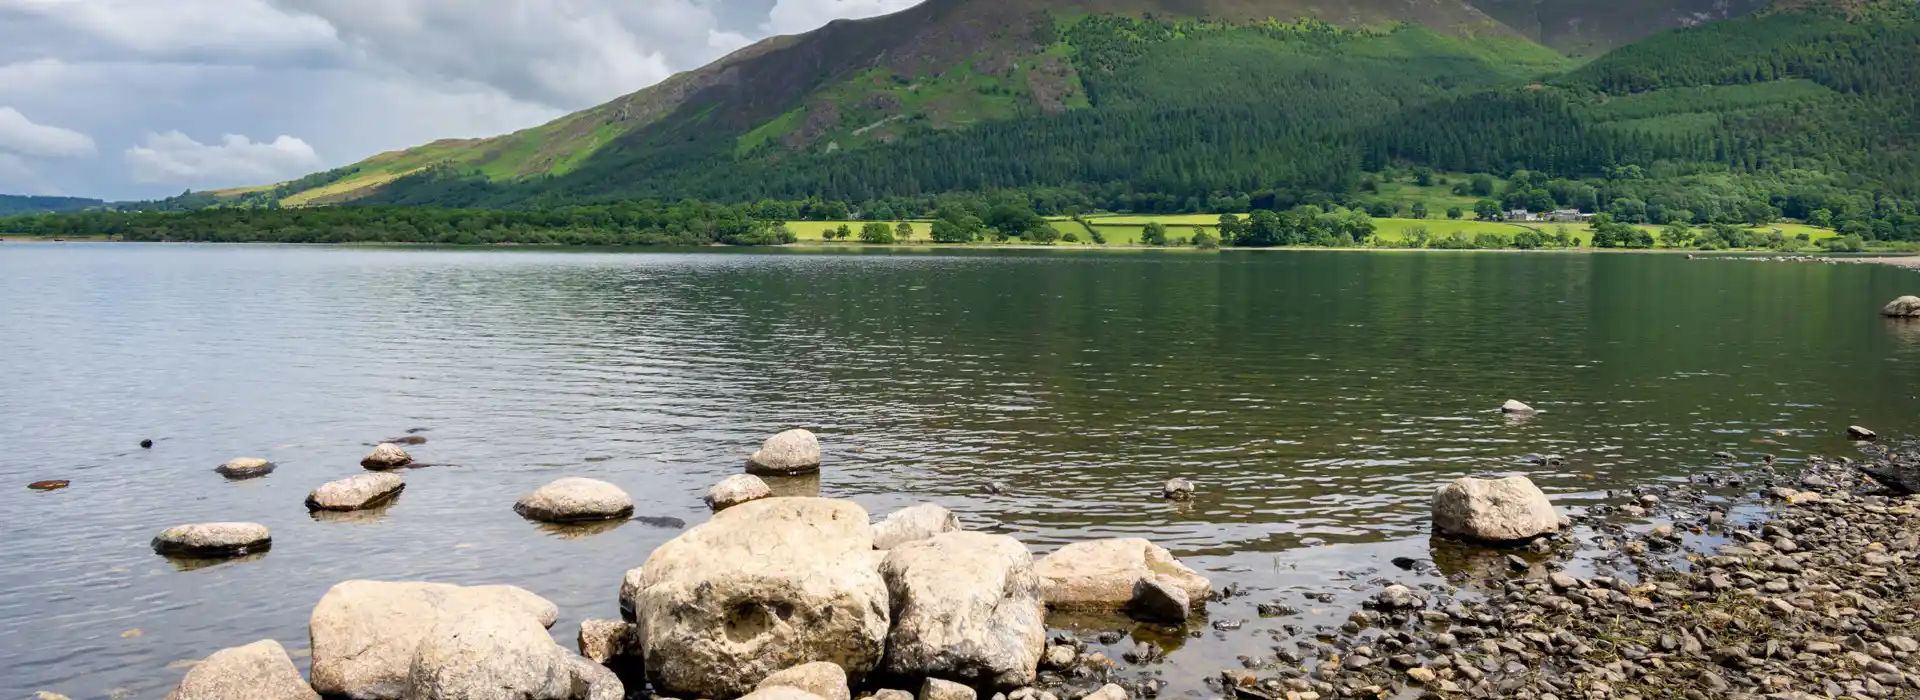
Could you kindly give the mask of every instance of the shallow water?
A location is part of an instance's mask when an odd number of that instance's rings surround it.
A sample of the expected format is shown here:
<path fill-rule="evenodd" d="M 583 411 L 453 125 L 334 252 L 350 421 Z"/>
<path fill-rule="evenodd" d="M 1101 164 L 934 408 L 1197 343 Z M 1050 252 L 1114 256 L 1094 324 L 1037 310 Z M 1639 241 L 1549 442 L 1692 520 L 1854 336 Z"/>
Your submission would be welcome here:
<path fill-rule="evenodd" d="M 616 616 L 618 578 L 686 523 L 706 518 L 699 497 L 773 431 L 799 425 L 820 432 L 828 457 L 822 479 L 786 487 L 855 499 L 876 514 L 926 500 L 952 507 L 970 526 L 1014 534 L 1042 553 L 1070 540 L 1147 535 L 1225 581 L 1274 591 L 1320 583 L 1399 555 L 1426 557 L 1425 500 L 1438 481 L 1473 473 L 1526 472 L 1569 507 L 1607 490 L 1728 467 L 1708 455 L 1845 453 L 1844 425 L 1859 423 L 1893 436 L 1920 429 L 1920 326 L 1874 315 L 1884 301 L 1920 289 L 1920 275 L 1888 267 L 1687 260 L 1680 256 L 1555 254 L 874 252 L 613 253 L 5 243 L 0 260 L 0 506 L 12 531 L 0 564 L 0 696 L 161 697 L 184 671 L 175 663 L 269 636 L 304 654 L 306 615 L 327 586 L 350 577 L 520 584 L 561 605 L 556 637 L 569 642 L 581 619 Z M 312 486 L 351 474 L 372 443 L 416 429 L 426 439 L 402 497 L 382 512 L 315 519 L 300 504 Z M 589 530 L 555 530 L 520 520 L 510 508 L 519 495 L 561 475 L 603 478 L 629 490 L 646 520 Z M 273 528 L 275 548 L 254 559 L 208 566 L 154 556 L 147 540 L 171 524 L 255 520 Z M 1209 631 L 1169 676 L 1198 677 L 1235 652 L 1227 636 Z M 235 456 L 265 456 L 281 466 L 265 479 L 228 483 L 210 470 Z M 1176 474 L 1201 483 L 1194 503 L 1159 501 L 1158 484 Z M 1509 397 L 1544 410 L 1520 422 L 1491 411 Z M 1569 464 L 1548 471 L 1522 459 L 1532 453 L 1566 454 Z M 42 494 L 24 488 L 37 479 L 71 479 L 71 488 Z"/>

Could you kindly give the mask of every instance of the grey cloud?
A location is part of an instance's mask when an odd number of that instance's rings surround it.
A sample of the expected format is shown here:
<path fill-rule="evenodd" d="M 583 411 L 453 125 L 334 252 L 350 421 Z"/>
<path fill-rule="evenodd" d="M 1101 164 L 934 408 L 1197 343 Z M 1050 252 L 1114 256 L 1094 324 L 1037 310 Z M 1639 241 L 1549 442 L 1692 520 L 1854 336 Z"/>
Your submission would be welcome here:
<path fill-rule="evenodd" d="M 0 151 L 6 151 L 21 156 L 44 158 L 75 158 L 93 155 L 97 151 L 94 141 L 85 134 L 68 129 L 35 123 L 17 110 L 10 107 L 0 107 Z"/>
<path fill-rule="evenodd" d="M 292 177 L 318 169 L 322 162 L 312 147 L 300 139 L 282 135 L 270 142 L 254 142 L 245 136 L 230 134 L 223 136 L 216 144 L 204 144 L 178 131 L 161 134 L 150 134 L 143 145 L 127 149 L 124 154 L 134 179 L 139 182 L 192 184 L 234 182 L 269 182 Z"/>

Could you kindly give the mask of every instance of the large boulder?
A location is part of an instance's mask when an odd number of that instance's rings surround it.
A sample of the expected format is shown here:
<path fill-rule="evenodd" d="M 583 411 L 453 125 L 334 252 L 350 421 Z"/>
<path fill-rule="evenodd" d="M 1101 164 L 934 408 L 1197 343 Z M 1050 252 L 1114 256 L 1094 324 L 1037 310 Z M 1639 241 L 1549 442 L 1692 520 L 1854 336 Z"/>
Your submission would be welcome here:
<path fill-rule="evenodd" d="M 1490 480 L 1465 477 L 1438 488 L 1432 502 L 1432 518 L 1435 531 L 1440 534 L 1479 542 L 1502 543 L 1526 540 L 1557 531 L 1560 527 L 1560 517 L 1545 494 L 1523 475 Z"/>
<path fill-rule="evenodd" d="M 229 479 L 238 480 L 255 478 L 267 475 L 274 471 L 277 465 L 267 460 L 259 458 L 234 458 L 215 468 L 216 472 Z"/>
<path fill-rule="evenodd" d="M 821 453 L 818 440 L 814 434 L 804 428 L 784 431 L 767 440 L 760 449 L 751 455 L 747 464 L 748 474 L 784 476 L 818 472 L 821 462 Z"/>
<path fill-rule="evenodd" d="M 660 693 L 677 697 L 733 698 L 746 694 L 768 675 L 798 664 L 825 660 L 837 664 L 855 681 L 879 665 L 889 625 L 887 588 L 872 563 L 872 536 L 866 511 L 850 501 L 809 498 L 770 498 L 750 502 L 726 510 L 656 549 L 642 566 L 635 610 L 645 651 L 646 673 Z"/>
<path fill-rule="evenodd" d="M 262 524 L 226 522 L 184 525 L 167 529 L 158 534 L 151 542 L 152 548 L 158 553 L 171 556 L 215 558 L 240 556 L 267 551 L 271 545 L 269 529 Z"/>
<path fill-rule="evenodd" d="M 711 488 L 704 499 L 711 511 L 716 512 L 750 501 L 773 497 L 774 493 L 769 485 L 757 476 L 742 474 L 727 477 Z"/>
<path fill-rule="evenodd" d="M 457 615 L 444 616 L 423 636 L 410 658 L 404 700 L 574 700 L 574 681 L 575 674 L 568 651 L 556 645 L 547 631 L 533 615 L 515 607 L 488 606 L 471 609 Z"/>
<path fill-rule="evenodd" d="M 391 700 L 404 694 L 416 649 L 443 620 L 467 616 L 481 610 L 499 609 L 527 617 L 542 628 L 551 626 L 559 613 L 554 604 L 528 591 L 512 586 L 463 586 L 417 582 L 348 581 L 333 586 L 317 604 L 310 617 L 312 687 L 327 697 L 342 696 L 356 700 Z"/>
<path fill-rule="evenodd" d="M 412 457 L 402 448 L 392 443 L 381 443 L 360 462 L 365 469 L 380 471 L 390 470 L 404 467 L 412 463 Z"/>
<path fill-rule="evenodd" d="M 523 497 L 515 506 L 515 510 L 524 517 L 545 522 L 563 523 L 592 522 L 627 518 L 632 515 L 634 507 L 631 497 L 617 486 L 606 482 L 592 479 L 571 477 L 556 480 Z"/>
<path fill-rule="evenodd" d="M 921 504 L 896 511 L 888 516 L 884 521 L 874 526 L 874 545 L 876 549 L 888 550 L 909 542 L 931 538 L 937 535 L 961 530 L 959 518 L 945 508 L 932 504 Z"/>
<path fill-rule="evenodd" d="M 884 671 L 904 677 L 937 677 L 976 686 L 1011 689 L 1032 685 L 1046 642 L 1045 606 L 1040 597 L 1040 581 L 1027 548 L 1012 537 L 970 532 L 952 532 L 892 548 L 879 568 L 892 605 L 893 627 L 887 638 Z"/>
<path fill-rule="evenodd" d="M 1887 304 L 1880 313 L 1889 317 L 1920 317 L 1920 297 L 1914 296 L 1902 296 Z"/>
<path fill-rule="evenodd" d="M 783 686 L 801 689 L 827 700 L 852 700 L 846 673 L 838 666 L 829 662 L 813 662 L 792 667 L 769 675 L 756 686 L 756 692 L 772 687 Z"/>
<path fill-rule="evenodd" d="M 404 487 L 404 482 L 400 476 L 390 473 L 366 473 L 327 483 L 313 490 L 305 502 L 309 510 L 326 511 L 352 511 L 376 507 L 394 498 Z"/>
<path fill-rule="evenodd" d="M 1181 563 L 1168 551 L 1143 539 L 1125 538 L 1101 540 L 1071 544 L 1040 560 L 1034 567 L 1041 580 L 1043 598 L 1048 606 L 1062 610 L 1118 610 L 1132 603 L 1136 581 L 1167 576 L 1168 583 L 1182 589 L 1195 604 L 1204 603 L 1211 591 L 1210 580 Z"/>
<path fill-rule="evenodd" d="M 274 640 L 263 640 L 252 644 L 221 650 L 193 667 L 174 690 L 167 695 L 167 700 L 320 700 L 320 696 L 303 679 L 283 646 Z"/>

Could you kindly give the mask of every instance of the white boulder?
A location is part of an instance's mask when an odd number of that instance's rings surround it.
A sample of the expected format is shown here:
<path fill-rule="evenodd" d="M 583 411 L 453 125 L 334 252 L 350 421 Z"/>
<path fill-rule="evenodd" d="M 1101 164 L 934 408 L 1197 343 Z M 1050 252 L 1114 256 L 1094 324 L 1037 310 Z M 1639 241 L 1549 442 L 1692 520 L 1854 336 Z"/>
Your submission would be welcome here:
<path fill-rule="evenodd" d="M 817 437 L 806 429 L 794 429 L 780 433 L 765 441 L 761 449 L 751 455 L 746 466 L 749 474 L 781 476 L 813 473 L 818 471 L 821 463 L 821 452 Z"/>
<path fill-rule="evenodd" d="M 834 661 L 856 682 L 880 663 L 889 624 L 887 588 L 871 562 L 873 543 L 867 513 L 851 501 L 810 498 L 770 498 L 750 502 L 723 511 L 656 549 L 642 566 L 635 609 L 649 679 L 661 693 L 678 697 L 731 698 L 750 692 L 763 678 L 791 666 L 816 661 Z"/>
<path fill-rule="evenodd" d="M 1526 404 L 1516 400 L 1508 400 L 1501 406 L 1501 412 L 1509 414 L 1531 414 L 1536 412 L 1536 409 Z"/>
<path fill-rule="evenodd" d="M 758 477 L 748 474 L 728 476 L 711 488 L 704 499 L 711 511 L 716 512 L 750 501 L 773 497 L 774 493 L 767 483 Z"/>
<path fill-rule="evenodd" d="M 1144 578 L 1167 577 L 1170 583 L 1186 592 L 1190 600 L 1196 604 L 1205 601 L 1211 592 L 1211 583 L 1208 579 L 1178 561 L 1170 552 L 1144 539 L 1124 538 L 1091 541 L 1071 544 L 1038 561 L 1035 567 L 1041 581 L 1043 598 L 1048 606 L 1062 610 L 1119 610 L 1133 601 L 1135 583 Z"/>
<path fill-rule="evenodd" d="M 166 696 L 166 700 L 320 700 L 320 696 L 303 679 L 283 646 L 274 640 L 263 640 L 252 644 L 221 650 L 193 667 L 176 687 Z"/>
<path fill-rule="evenodd" d="M 906 677 L 936 677 L 976 686 L 1009 689 L 1031 686 L 1046 643 L 1045 605 L 1040 598 L 1040 583 L 1027 548 L 1012 537 L 970 532 L 953 532 L 901 545 L 891 550 L 879 567 L 892 605 L 893 628 L 888 635 L 883 669 L 890 674 Z"/>
<path fill-rule="evenodd" d="M 872 529 L 875 549 L 888 550 L 909 542 L 931 538 L 940 534 L 958 531 L 961 527 L 957 517 L 945 508 L 934 504 L 921 504 L 896 511 Z"/>
<path fill-rule="evenodd" d="M 552 626 L 558 612 L 554 604 L 526 590 L 511 586 L 463 586 L 417 582 L 348 581 L 333 586 L 317 604 L 310 617 L 313 689 L 328 697 L 341 696 L 358 700 L 392 700 L 405 694 L 416 648 L 446 619 L 464 617 L 486 609 L 499 609 L 528 617 L 543 628 Z"/>
<path fill-rule="evenodd" d="M 1920 317 L 1920 296 L 1902 296 L 1888 303 L 1880 312 L 1884 315 L 1890 317 Z"/>
<path fill-rule="evenodd" d="M 488 606 L 475 608 L 458 615 L 442 616 L 420 641 L 411 656 L 403 700 L 574 700 L 574 671 L 567 651 L 557 645 L 539 621 L 525 610 L 512 607 Z"/>
<path fill-rule="evenodd" d="M 277 465 L 267 460 L 259 458 L 235 458 L 224 463 L 214 470 L 219 474 L 233 480 L 247 479 L 265 476 L 275 470 Z"/>
<path fill-rule="evenodd" d="M 1439 488 L 1432 501 L 1432 518 L 1435 531 L 1440 534 L 1483 542 L 1510 542 L 1530 539 L 1560 530 L 1560 517 L 1545 494 L 1523 475 L 1499 479 L 1461 478 Z"/>
<path fill-rule="evenodd" d="M 328 511 L 352 511 L 376 507 L 394 498 L 404 487 L 404 481 L 397 474 L 377 472 L 362 474 L 327 483 L 313 490 L 305 502 L 309 510 Z"/>
<path fill-rule="evenodd" d="M 606 482 L 592 479 L 572 477 L 556 480 L 523 497 L 515 506 L 516 512 L 529 519 L 557 523 L 592 522 L 627 518 L 632 515 L 634 507 L 631 497 L 617 486 Z"/>

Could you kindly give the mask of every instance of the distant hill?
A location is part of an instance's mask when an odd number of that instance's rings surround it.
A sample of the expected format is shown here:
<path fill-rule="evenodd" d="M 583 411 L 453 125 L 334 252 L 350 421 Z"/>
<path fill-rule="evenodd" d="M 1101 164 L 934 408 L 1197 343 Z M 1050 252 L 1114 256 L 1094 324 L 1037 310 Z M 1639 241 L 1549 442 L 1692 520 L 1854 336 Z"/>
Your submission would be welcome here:
<path fill-rule="evenodd" d="M 25 214 L 71 212 L 105 205 L 103 200 L 66 197 L 0 195 L 0 216 L 7 216 Z"/>
<path fill-rule="evenodd" d="M 696 197 L 726 201 L 815 197 L 852 201 L 949 191 L 1068 186 L 1149 191 L 1181 201 L 1260 191 L 1345 192 L 1357 186 L 1361 173 L 1396 163 L 1473 172 L 1543 171 L 1562 177 L 1597 177 L 1619 166 L 1696 163 L 1748 174 L 1812 170 L 1851 186 L 1914 193 L 1920 186 L 1911 155 L 1920 81 L 1911 80 L 1920 34 L 1913 4 L 1854 0 L 1800 0 L 1755 14 L 1756 0 L 1349 0 L 1343 4 L 1290 0 L 931 0 L 891 16 L 833 23 L 804 35 L 772 38 L 645 90 L 535 128 L 491 139 L 441 141 L 273 187 L 233 193 L 232 201 L 298 206 L 349 202 L 518 208 L 650 198 Z M 1602 49 L 1637 40 L 1583 64 L 1558 52 Z"/>

